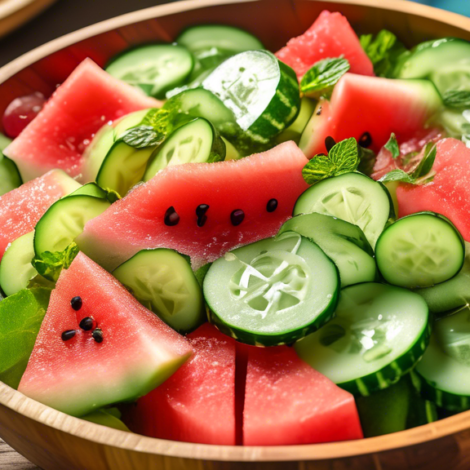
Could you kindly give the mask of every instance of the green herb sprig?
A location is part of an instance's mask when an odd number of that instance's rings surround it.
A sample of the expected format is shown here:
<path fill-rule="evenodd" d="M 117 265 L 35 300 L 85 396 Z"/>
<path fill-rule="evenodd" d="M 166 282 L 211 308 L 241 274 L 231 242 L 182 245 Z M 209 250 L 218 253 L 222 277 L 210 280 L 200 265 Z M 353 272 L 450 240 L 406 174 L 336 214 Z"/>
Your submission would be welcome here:
<path fill-rule="evenodd" d="M 348 60 L 341 58 L 327 58 L 315 63 L 306 73 L 303 77 L 300 84 L 300 89 L 303 94 L 310 97 L 318 97 L 328 95 L 330 94 L 334 86 L 345 73 L 349 71 L 350 67 Z"/>

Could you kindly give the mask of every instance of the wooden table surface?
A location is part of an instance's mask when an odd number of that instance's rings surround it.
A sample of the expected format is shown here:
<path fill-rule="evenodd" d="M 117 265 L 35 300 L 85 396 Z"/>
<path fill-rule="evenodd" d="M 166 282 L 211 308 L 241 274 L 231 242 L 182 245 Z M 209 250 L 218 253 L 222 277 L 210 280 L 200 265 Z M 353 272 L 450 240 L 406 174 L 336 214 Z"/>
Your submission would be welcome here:
<path fill-rule="evenodd" d="M 68 33 L 97 22 L 135 10 L 169 2 L 173 0 L 137 0 L 133 1 L 125 0 L 96 0 L 90 1 L 58 0 L 58 2 L 33 20 L 8 36 L 0 40 L 0 67 L 19 56 L 44 43 Z M 17 453 L 0 439 L 0 470 L 37 470 L 39 469 Z"/>

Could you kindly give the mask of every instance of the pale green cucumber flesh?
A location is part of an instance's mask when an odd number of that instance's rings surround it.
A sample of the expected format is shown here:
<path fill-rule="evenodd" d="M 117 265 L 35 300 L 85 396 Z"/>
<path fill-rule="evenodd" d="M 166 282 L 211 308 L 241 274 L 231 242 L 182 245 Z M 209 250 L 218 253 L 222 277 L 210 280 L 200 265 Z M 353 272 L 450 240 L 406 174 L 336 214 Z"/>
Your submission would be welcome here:
<path fill-rule="evenodd" d="M 77 195 L 64 198 L 53 204 L 38 222 L 35 228 L 34 245 L 34 250 L 37 258 L 46 251 L 51 252 L 59 252 L 64 250 L 83 230 L 86 222 L 99 215 L 109 207 L 110 203 L 106 200 L 86 195 Z"/>
<path fill-rule="evenodd" d="M 197 328 L 206 318 L 201 289 L 188 261 L 185 257 L 170 249 L 142 250 L 116 269 L 113 274 L 136 298 L 140 303 L 159 316 L 163 321 L 176 330 L 182 333 L 187 333 Z"/>
<path fill-rule="evenodd" d="M 37 273 L 36 269 L 32 266 L 31 262 L 34 257 L 34 247 L 33 242 L 34 236 L 34 232 L 30 232 L 13 241 L 3 255 L 0 265 L 0 286 L 3 292 L 8 296 L 12 295 L 27 287 L 29 282 Z"/>
<path fill-rule="evenodd" d="M 382 275 L 388 283 L 399 286 L 409 288 L 429 287 L 451 279 L 460 271 L 463 265 L 465 256 L 465 248 L 463 240 L 459 232 L 448 219 L 438 214 L 426 212 L 422 212 L 408 216 L 398 220 L 384 231 L 377 242 L 376 250 L 377 264 Z"/>
<path fill-rule="evenodd" d="M 384 389 L 396 382 L 413 368 L 422 356 L 428 344 L 430 331 L 428 307 L 420 296 L 405 289 L 376 283 L 365 283 L 343 289 L 334 319 L 321 329 L 296 344 L 295 348 L 300 357 L 318 371 L 343 388 L 355 394 L 366 396 L 378 390 Z"/>
<path fill-rule="evenodd" d="M 208 306 L 210 319 L 221 331 L 246 344 L 270 346 L 292 343 L 320 327 L 333 316 L 338 294 L 339 280 L 336 267 L 316 244 L 294 232 L 286 232 L 275 238 L 265 239 L 230 252 L 213 263 L 206 275 L 203 286 L 205 300 Z"/>
<path fill-rule="evenodd" d="M 152 178 L 160 171 L 168 166 L 178 165 L 188 163 L 216 162 L 224 159 L 226 151 L 224 143 L 211 123 L 205 119 L 201 118 L 197 118 L 180 127 L 168 136 L 164 143 L 159 146 L 148 165 L 143 178 L 145 182 Z"/>
<path fill-rule="evenodd" d="M 105 70 L 113 76 L 130 84 L 140 88 L 149 95 L 164 99 L 166 91 L 183 83 L 190 74 L 193 68 L 194 62 L 193 56 L 185 47 L 176 45 L 154 44 L 141 46 L 127 51 L 114 58 Z"/>
<path fill-rule="evenodd" d="M 377 240 L 384 229 L 387 222 L 394 213 L 392 202 L 388 191 L 383 185 L 360 173 L 348 173 L 323 180 L 308 189 L 300 196 L 295 205 L 293 215 L 304 214 L 315 212 L 336 217 L 360 227 L 374 249 Z"/>
<path fill-rule="evenodd" d="M 297 77 L 292 69 L 281 62 L 270 52 L 257 50 L 243 52 L 232 57 L 224 62 L 207 77 L 203 83 L 203 87 L 216 95 L 234 114 L 238 124 L 252 140 L 258 143 L 265 143 L 288 127 L 296 118 L 300 109 L 300 100 Z"/>
<path fill-rule="evenodd" d="M 341 287 L 366 282 L 374 282 L 377 277 L 377 270 L 372 249 L 361 229 L 357 226 L 331 216 L 315 213 L 310 214 L 298 215 L 287 221 L 281 228 L 279 232 L 294 231 L 316 243 L 337 266 L 341 281 Z"/>
<path fill-rule="evenodd" d="M 281 143 L 287 141 L 294 140 L 297 144 L 300 142 L 301 136 L 313 114 L 315 110 L 317 102 L 305 96 L 301 100 L 300 109 L 299 113 L 295 121 L 287 128 L 278 135 L 275 139 L 277 143 Z"/>

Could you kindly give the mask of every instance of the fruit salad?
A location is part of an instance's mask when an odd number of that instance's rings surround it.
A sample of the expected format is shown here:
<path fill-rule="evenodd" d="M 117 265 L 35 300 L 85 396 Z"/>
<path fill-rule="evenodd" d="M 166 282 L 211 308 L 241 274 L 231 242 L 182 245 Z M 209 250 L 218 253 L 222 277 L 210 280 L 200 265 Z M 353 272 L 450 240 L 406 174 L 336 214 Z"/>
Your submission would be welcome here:
<path fill-rule="evenodd" d="M 324 11 L 303 35 L 291 39 L 281 51 L 268 51 L 252 33 L 229 25 L 195 25 L 181 32 L 172 44 L 147 44 L 122 51 L 102 67 L 87 57 L 49 97 L 38 93 L 17 97 L 4 111 L 0 141 L 0 380 L 29 397 L 62 412 L 104 426 L 162 439 L 209 444 L 258 446 L 308 444 L 359 439 L 410 429 L 470 409 L 470 114 L 469 43 L 457 38 L 441 38 L 407 48 L 390 30 L 358 37 L 342 13 Z"/>

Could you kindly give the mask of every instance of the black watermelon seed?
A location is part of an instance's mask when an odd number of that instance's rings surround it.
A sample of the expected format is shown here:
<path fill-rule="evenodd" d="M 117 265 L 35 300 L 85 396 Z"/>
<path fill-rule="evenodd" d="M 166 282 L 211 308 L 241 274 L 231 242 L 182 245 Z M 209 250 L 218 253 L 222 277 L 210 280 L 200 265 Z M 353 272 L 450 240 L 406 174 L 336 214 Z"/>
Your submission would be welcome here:
<path fill-rule="evenodd" d="M 179 215 L 176 212 L 173 206 L 169 207 L 166 212 L 164 217 L 164 221 L 165 225 L 170 226 L 174 226 L 178 224 L 180 219 Z"/>
<path fill-rule="evenodd" d="M 85 331 L 90 331 L 93 327 L 94 322 L 93 318 L 89 317 L 86 317 L 82 319 L 79 324 L 80 328 L 84 330 Z"/>
<path fill-rule="evenodd" d="M 75 311 L 79 311 L 81 309 L 82 305 L 82 300 L 80 296 L 77 296 L 71 299 L 71 306 Z"/>
<path fill-rule="evenodd" d="M 278 205 L 278 200 L 273 198 L 268 201 L 266 208 L 267 212 L 273 212 L 277 209 Z"/>
<path fill-rule="evenodd" d="M 336 145 L 336 141 L 330 136 L 327 136 L 325 139 L 325 145 L 328 152 Z"/>
<path fill-rule="evenodd" d="M 196 209 L 196 214 L 199 218 L 200 217 L 204 216 L 209 208 L 209 205 L 205 204 L 200 204 Z"/>
<path fill-rule="evenodd" d="M 316 154 L 316 157 L 321 156 L 325 156 L 325 157 L 327 156 L 323 153 L 318 153 L 320 154 Z"/>
<path fill-rule="evenodd" d="M 104 338 L 103 337 L 103 333 L 101 329 L 97 328 L 93 331 L 92 336 L 96 343 L 102 343 Z"/>
<path fill-rule="evenodd" d="M 369 132 L 365 132 L 360 138 L 359 141 L 359 145 L 364 148 L 369 148 L 372 143 L 372 138 Z"/>
<path fill-rule="evenodd" d="M 320 106 L 317 111 L 316 114 L 318 116 L 320 116 L 322 112 L 322 107 Z"/>
<path fill-rule="evenodd" d="M 67 330 L 62 333 L 61 337 L 63 341 L 67 341 L 71 339 L 76 336 L 76 331 L 74 330 Z"/>
<path fill-rule="evenodd" d="M 199 227 L 203 227 L 207 220 L 207 216 L 206 215 L 202 215 L 198 217 L 197 222 L 197 226 Z"/>
<path fill-rule="evenodd" d="M 240 225 L 243 222 L 245 215 L 242 209 L 236 209 L 231 213 L 231 217 L 230 215 L 232 225 L 236 226 Z"/>

